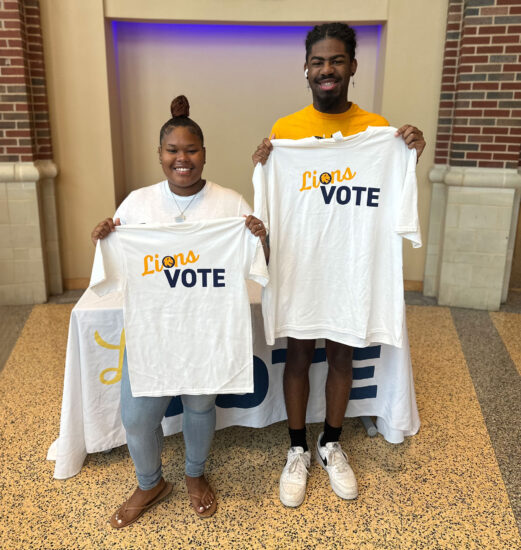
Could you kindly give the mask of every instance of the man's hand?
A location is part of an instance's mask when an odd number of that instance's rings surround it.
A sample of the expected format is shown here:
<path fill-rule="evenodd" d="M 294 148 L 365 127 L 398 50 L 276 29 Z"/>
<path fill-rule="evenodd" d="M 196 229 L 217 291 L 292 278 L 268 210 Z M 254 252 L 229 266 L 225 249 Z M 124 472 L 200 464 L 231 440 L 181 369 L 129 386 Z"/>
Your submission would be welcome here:
<path fill-rule="evenodd" d="M 409 124 L 406 124 L 399 128 L 394 136 L 400 136 L 403 138 L 409 149 L 415 148 L 417 152 L 417 158 L 419 159 L 426 145 L 425 139 L 424 139 L 422 131 L 415 127 Z"/>
<path fill-rule="evenodd" d="M 259 161 L 263 165 L 265 164 L 273 148 L 270 139 L 274 139 L 276 135 L 272 134 L 268 140 L 268 138 L 264 138 L 260 145 L 257 148 L 252 156 L 252 160 L 255 167 Z"/>

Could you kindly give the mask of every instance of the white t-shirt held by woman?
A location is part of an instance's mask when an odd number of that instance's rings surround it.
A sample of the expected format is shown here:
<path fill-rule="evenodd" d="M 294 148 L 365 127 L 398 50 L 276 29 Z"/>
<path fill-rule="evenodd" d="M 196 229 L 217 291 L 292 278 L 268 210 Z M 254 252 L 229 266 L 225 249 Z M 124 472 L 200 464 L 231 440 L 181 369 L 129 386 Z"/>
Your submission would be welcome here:
<path fill-rule="evenodd" d="M 91 281 L 91 288 L 100 295 L 119 290 L 124 292 L 124 320 L 130 381 L 133 396 L 157 396 L 187 394 L 248 393 L 253 391 L 253 359 L 250 308 L 245 279 L 250 278 L 263 285 L 267 283 L 267 269 L 260 240 L 251 234 L 242 216 L 251 213 L 251 209 L 239 193 L 208 181 L 198 194 L 187 197 L 172 196 L 168 182 L 164 182 L 132 192 L 119 207 L 114 217 L 120 218 L 122 225 L 107 237 L 98 242 Z M 181 211 L 188 223 L 174 223 Z"/>

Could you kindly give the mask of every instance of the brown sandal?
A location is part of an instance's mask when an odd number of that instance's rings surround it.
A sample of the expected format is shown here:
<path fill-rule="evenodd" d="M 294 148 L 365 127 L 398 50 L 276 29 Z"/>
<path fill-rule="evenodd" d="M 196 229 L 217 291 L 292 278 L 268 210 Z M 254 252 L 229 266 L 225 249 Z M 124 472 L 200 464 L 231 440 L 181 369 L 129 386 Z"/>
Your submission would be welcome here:
<path fill-rule="evenodd" d="M 202 495 L 194 493 L 188 493 L 190 500 L 191 505 L 194 511 L 198 517 L 203 518 L 208 518 L 212 516 L 215 512 L 217 507 L 217 501 L 215 497 L 215 493 L 211 490 L 214 495 L 214 499 L 208 508 L 201 512 L 197 508 L 194 504 L 192 498 L 198 498 L 201 503 L 203 499 L 208 493 L 211 489 L 210 485 L 207 481 L 207 485 L 206 489 Z"/>
<path fill-rule="evenodd" d="M 154 491 L 154 496 L 145 504 L 135 505 L 142 497 L 142 491 L 138 487 L 127 501 L 124 502 L 121 506 L 111 517 L 109 521 L 112 527 L 117 529 L 125 527 L 136 521 L 147 510 L 168 496 L 172 490 L 172 484 L 161 478 L 159 484 L 149 491 Z"/>

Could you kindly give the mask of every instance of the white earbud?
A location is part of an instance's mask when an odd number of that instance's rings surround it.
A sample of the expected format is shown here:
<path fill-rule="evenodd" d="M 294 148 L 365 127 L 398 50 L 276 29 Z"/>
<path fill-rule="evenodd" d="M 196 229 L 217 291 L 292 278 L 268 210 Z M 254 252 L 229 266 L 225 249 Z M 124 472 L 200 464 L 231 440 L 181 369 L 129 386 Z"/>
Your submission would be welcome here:
<path fill-rule="evenodd" d="M 304 74 L 306 79 L 308 76 L 308 69 L 305 69 Z"/>

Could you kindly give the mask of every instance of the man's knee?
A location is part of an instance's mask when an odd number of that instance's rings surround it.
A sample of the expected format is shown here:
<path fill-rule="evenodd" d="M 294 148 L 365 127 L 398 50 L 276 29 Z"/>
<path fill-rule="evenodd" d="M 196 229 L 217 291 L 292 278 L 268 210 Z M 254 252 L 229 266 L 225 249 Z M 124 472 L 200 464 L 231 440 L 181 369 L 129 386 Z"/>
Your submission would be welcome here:
<path fill-rule="evenodd" d="M 352 370 L 353 347 L 336 342 L 326 340 L 326 354 L 329 367 L 331 369 L 349 374 Z"/>
<path fill-rule="evenodd" d="M 294 370 L 307 372 L 312 362 L 315 349 L 315 340 L 300 340 L 292 338 L 288 338 L 287 361 L 286 367 L 289 367 Z"/>

